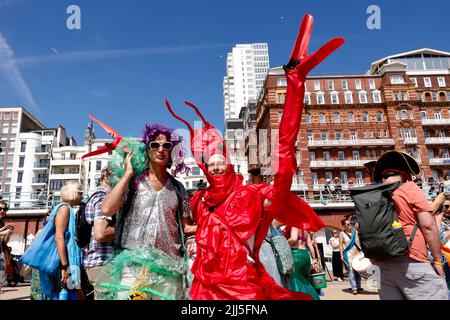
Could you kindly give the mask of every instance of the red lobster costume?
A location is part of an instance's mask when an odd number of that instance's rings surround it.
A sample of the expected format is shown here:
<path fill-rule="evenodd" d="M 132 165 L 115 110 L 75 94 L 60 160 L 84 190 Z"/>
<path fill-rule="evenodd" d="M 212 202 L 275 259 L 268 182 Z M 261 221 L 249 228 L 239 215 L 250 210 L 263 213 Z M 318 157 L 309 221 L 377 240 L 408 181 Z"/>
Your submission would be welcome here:
<path fill-rule="evenodd" d="M 175 114 L 166 99 L 166 105 L 173 116 L 186 124 L 190 131 L 192 152 L 198 165 L 204 172 L 210 185 L 206 190 L 197 191 L 191 199 L 192 214 L 197 223 L 196 241 L 197 255 L 192 269 L 194 280 L 190 294 L 193 300 L 215 300 L 242 299 L 246 300 L 277 299 L 312 299 L 309 295 L 298 292 L 292 292 L 277 285 L 266 271 L 259 259 L 259 250 L 273 218 L 283 223 L 314 232 L 326 226 L 306 202 L 290 192 L 292 178 L 297 169 L 295 150 L 295 143 L 299 128 L 302 114 L 306 75 L 345 41 L 341 38 L 335 38 L 308 57 L 307 50 L 313 23 L 313 17 L 305 14 L 289 63 L 284 66 L 287 80 L 287 92 L 283 115 L 280 123 L 278 145 L 272 166 L 278 169 L 274 177 L 273 185 L 242 185 L 243 177 L 235 173 L 229 161 L 225 173 L 219 176 L 209 174 L 206 165 L 208 158 L 214 154 L 219 153 L 227 157 L 224 143 L 220 135 L 214 127 L 206 121 L 197 108 L 189 102 L 184 103 L 193 108 L 204 124 L 204 128 L 194 131 L 189 123 Z M 247 241 L 254 236 L 254 249 L 248 248 Z M 270 206 L 264 206 L 265 198 L 270 201 Z M 248 262 L 247 254 L 256 262 Z"/>

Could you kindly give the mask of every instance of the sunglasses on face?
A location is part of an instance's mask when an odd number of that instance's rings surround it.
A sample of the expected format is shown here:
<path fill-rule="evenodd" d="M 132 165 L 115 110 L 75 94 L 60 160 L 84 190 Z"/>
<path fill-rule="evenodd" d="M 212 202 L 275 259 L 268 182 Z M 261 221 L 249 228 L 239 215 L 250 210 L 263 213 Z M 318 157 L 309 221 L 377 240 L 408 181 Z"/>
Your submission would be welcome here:
<path fill-rule="evenodd" d="M 153 150 L 159 150 L 160 147 L 164 148 L 162 149 L 165 150 L 171 150 L 172 148 L 172 143 L 170 142 L 165 142 L 161 143 L 154 141 L 152 142 L 150 142 L 150 149 Z"/>
<path fill-rule="evenodd" d="M 449 209 L 450 207 L 450 205 L 444 205 L 445 210 L 446 209 Z"/>
<path fill-rule="evenodd" d="M 6 212 L 8 210 L 4 207 L 0 207 L 0 213 L 2 211 Z"/>

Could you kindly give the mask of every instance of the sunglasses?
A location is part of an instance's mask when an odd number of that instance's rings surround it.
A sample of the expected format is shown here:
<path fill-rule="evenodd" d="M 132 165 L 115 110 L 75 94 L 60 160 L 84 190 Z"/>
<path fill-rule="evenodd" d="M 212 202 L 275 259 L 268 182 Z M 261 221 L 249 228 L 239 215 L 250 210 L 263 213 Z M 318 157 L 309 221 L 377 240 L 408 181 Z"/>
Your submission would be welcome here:
<path fill-rule="evenodd" d="M 166 142 L 160 143 L 155 141 L 151 141 L 153 142 L 150 142 L 150 149 L 153 150 L 159 150 L 159 149 L 162 145 L 163 150 L 171 150 L 172 148 L 172 143 L 170 142 Z"/>
<path fill-rule="evenodd" d="M 450 207 L 450 205 L 444 205 L 445 210 L 446 209 L 449 209 Z"/>
<path fill-rule="evenodd" d="M 4 207 L 0 207 L 0 211 L 2 211 L 6 212 L 8 210 Z"/>

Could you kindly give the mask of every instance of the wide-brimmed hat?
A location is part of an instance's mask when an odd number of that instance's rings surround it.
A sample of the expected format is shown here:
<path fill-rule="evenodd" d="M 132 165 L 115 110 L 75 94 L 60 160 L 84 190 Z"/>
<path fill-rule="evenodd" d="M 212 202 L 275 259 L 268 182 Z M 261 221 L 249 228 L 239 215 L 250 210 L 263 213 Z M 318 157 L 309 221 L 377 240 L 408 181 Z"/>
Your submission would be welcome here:
<path fill-rule="evenodd" d="M 385 153 L 379 158 L 375 165 L 374 174 L 374 181 L 382 181 L 382 173 L 388 170 L 397 171 L 402 171 L 417 176 L 420 174 L 420 168 L 418 164 L 414 158 L 407 154 L 403 152 L 392 150 Z"/>

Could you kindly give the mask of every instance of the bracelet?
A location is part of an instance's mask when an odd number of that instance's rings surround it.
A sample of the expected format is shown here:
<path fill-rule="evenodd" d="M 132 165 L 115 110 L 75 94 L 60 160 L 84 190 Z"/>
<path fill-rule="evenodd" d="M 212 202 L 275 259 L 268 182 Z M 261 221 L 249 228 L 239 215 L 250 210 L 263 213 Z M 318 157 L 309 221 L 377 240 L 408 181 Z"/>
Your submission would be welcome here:
<path fill-rule="evenodd" d="M 432 262 L 434 263 L 434 265 L 438 266 L 442 266 L 445 264 L 442 262 L 436 261 Z"/>

